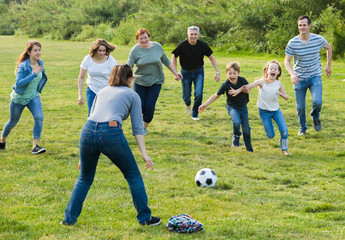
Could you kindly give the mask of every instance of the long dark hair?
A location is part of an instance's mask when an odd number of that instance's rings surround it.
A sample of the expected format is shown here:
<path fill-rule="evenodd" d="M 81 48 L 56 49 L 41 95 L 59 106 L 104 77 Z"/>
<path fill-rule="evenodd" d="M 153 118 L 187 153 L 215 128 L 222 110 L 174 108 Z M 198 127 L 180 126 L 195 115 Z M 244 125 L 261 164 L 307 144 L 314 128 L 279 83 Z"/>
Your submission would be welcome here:
<path fill-rule="evenodd" d="M 121 65 L 117 65 L 113 68 L 108 82 L 109 86 L 125 86 L 129 87 L 129 83 L 128 81 L 133 75 L 133 73 L 131 67 L 127 64 L 123 64 Z"/>
<path fill-rule="evenodd" d="M 17 74 L 19 64 L 26 60 L 31 57 L 30 56 L 29 53 L 30 53 L 32 49 L 35 45 L 41 48 L 41 43 L 36 40 L 29 40 L 27 43 L 25 50 L 19 57 L 16 64 L 15 74 Z"/>

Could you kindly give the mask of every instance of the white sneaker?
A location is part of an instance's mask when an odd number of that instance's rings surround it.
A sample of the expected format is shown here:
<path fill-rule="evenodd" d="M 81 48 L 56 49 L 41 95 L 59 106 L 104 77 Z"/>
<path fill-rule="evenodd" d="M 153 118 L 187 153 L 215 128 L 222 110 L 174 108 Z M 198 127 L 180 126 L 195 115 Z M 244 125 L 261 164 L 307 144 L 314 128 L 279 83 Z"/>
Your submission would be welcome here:
<path fill-rule="evenodd" d="M 186 110 L 189 115 L 192 115 L 192 110 L 191 105 L 187 106 L 186 104 Z"/>
<path fill-rule="evenodd" d="M 304 132 L 300 130 L 298 133 L 298 136 L 302 136 L 306 135 L 306 132 Z"/>
<path fill-rule="evenodd" d="M 197 121 L 201 120 L 197 117 L 192 117 L 193 120 Z"/>

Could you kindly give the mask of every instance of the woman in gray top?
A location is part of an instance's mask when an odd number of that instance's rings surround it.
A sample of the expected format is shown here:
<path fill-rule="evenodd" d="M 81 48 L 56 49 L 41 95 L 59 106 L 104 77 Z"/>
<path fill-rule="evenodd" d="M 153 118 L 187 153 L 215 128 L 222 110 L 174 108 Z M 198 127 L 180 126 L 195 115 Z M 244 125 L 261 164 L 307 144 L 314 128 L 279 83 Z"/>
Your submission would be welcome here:
<path fill-rule="evenodd" d="M 165 53 L 162 47 L 159 43 L 150 41 L 150 33 L 144 28 L 140 28 L 136 34 L 136 40 L 139 42 L 131 49 L 128 60 L 128 64 L 132 67 L 136 65 L 134 74 L 136 78 L 135 79 L 133 88 L 135 92 L 137 92 L 140 97 L 142 104 L 142 109 L 144 130 L 144 134 L 147 135 L 147 126 L 152 121 L 156 104 L 161 88 L 162 84 L 164 84 L 164 76 L 162 62 L 174 75 L 176 80 L 182 79 L 182 75 L 175 70 Z"/>
<path fill-rule="evenodd" d="M 161 221 L 159 217 L 155 217 L 151 216 L 151 211 L 148 205 L 148 201 L 142 177 L 135 159 L 124 135 L 122 129 L 123 120 L 127 119 L 131 114 L 132 131 L 140 150 L 142 158 L 146 162 L 145 167 L 153 169 L 153 162 L 146 152 L 142 119 L 140 98 L 131 88 L 133 78 L 133 74 L 130 65 L 116 65 L 112 71 L 109 80 L 109 85 L 99 91 L 94 100 L 90 115 L 81 133 L 79 145 L 80 159 L 80 173 L 75 185 L 69 202 L 65 210 L 65 217 L 60 224 L 67 225 L 72 225 L 76 223 L 77 219 L 81 212 L 83 203 L 90 188 L 93 182 L 99 157 L 101 153 L 107 156 L 121 171 L 127 181 L 137 213 L 137 221 L 142 225 L 158 225 Z"/>

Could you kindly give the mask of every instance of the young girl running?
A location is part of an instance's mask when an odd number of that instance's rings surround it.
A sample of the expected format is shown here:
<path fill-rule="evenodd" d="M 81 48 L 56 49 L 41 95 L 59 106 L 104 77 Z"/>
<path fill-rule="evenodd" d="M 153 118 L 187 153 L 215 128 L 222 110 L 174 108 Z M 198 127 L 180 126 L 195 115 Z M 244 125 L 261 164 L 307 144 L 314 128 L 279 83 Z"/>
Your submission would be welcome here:
<path fill-rule="evenodd" d="M 281 75 L 282 70 L 279 62 L 275 60 L 270 60 L 266 65 L 263 71 L 263 79 L 257 80 L 253 83 L 244 86 L 243 89 L 233 90 L 234 89 L 229 90 L 229 94 L 236 96 L 240 91 L 248 92 L 255 87 L 259 87 L 259 91 L 257 104 L 259 111 L 260 118 L 265 130 L 266 134 L 268 138 L 273 138 L 275 135 L 272 119 L 276 122 L 281 135 L 280 142 L 280 147 L 283 155 L 291 155 L 288 151 L 288 129 L 283 115 L 280 109 L 279 105 L 278 96 L 281 96 L 284 100 L 288 100 L 289 97 L 286 92 L 284 88 L 282 83 L 278 81 L 278 80 Z"/>
<path fill-rule="evenodd" d="M 47 150 L 39 146 L 38 143 L 41 136 L 43 125 L 43 112 L 40 94 L 48 79 L 41 59 L 41 43 L 35 40 L 28 41 L 24 52 L 18 58 L 15 72 L 16 78 L 11 95 L 10 110 L 10 117 L 7 123 L 4 125 L 0 141 L 0 150 L 5 150 L 6 140 L 11 131 L 17 124 L 25 107 L 29 109 L 34 118 L 32 154 L 38 154 L 43 153 Z"/>

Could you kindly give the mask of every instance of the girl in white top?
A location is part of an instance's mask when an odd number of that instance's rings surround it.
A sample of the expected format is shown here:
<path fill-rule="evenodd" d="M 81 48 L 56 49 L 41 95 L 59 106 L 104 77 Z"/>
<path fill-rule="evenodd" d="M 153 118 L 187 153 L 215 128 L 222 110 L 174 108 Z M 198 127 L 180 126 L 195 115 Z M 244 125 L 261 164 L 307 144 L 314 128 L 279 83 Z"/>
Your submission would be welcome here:
<path fill-rule="evenodd" d="M 278 80 L 281 75 L 282 70 L 279 62 L 275 60 L 270 60 L 266 65 L 263 71 L 263 79 L 257 80 L 253 83 L 243 86 L 243 89 L 233 90 L 229 90 L 229 94 L 236 95 L 242 91 L 249 93 L 253 87 L 258 87 L 259 91 L 258 97 L 257 104 L 259 111 L 260 118 L 265 130 L 266 134 L 268 138 L 273 138 L 275 135 L 272 119 L 276 122 L 281 135 L 280 142 L 280 146 L 281 150 L 284 155 L 291 155 L 288 151 L 288 129 L 283 115 L 280 109 L 278 99 L 280 95 L 284 100 L 288 100 L 289 97 L 286 92 L 282 83 L 278 81 Z"/>
<path fill-rule="evenodd" d="M 92 45 L 90 49 L 90 55 L 85 56 L 80 66 L 80 71 L 78 79 L 78 104 L 83 106 L 84 102 L 82 92 L 83 84 L 85 77 L 87 71 L 88 74 L 86 82 L 87 84 L 86 92 L 86 96 L 88 108 L 88 114 L 89 116 L 92 105 L 94 99 L 96 95 L 100 90 L 108 85 L 108 80 L 111 72 L 113 68 L 116 64 L 116 60 L 109 54 L 115 50 L 116 46 L 107 42 L 106 40 L 102 39 L 97 39 Z"/>

